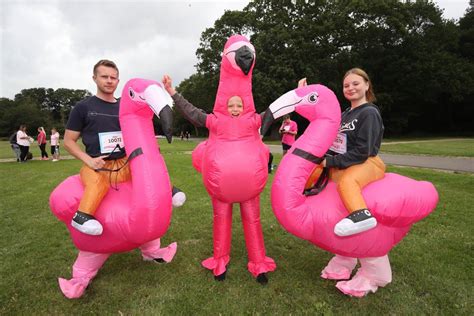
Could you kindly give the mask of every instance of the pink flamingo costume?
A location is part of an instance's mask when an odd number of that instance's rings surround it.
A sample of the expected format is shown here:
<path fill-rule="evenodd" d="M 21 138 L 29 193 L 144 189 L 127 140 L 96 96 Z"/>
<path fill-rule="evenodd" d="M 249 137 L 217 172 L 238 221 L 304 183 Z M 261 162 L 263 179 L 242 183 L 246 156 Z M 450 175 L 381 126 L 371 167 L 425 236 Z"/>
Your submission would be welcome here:
<path fill-rule="evenodd" d="M 73 276 L 72 280 L 59 279 L 59 285 L 64 295 L 69 298 L 77 298 L 83 295 L 85 289 L 103 264 L 112 253 L 128 251 L 140 247 L 144 259 L 171 262 L 178 244 L 174 243 L 165 248 L 160 248 L 160 237 L 164 235 L 169 226 L 172 212 L 170 180 L 165 163 L 156 143 L 152 121 L 153 113 L 160 117 L 169 141 L 171 122 L 171 98 L 162 88 L 161 83 L 142 79 L 132 79 L 125 84 L 122 93 L 119 116 L 125 147 L 129 161 L 132 177 L 131 181 L 118 184 L 118 190 L 110 189 L 96 213 L 96 217 L 103 223 L 104 230 L 101 236 L 86 235 L 71 227 L 71 219 L 77 208 L 84 189 L 78 175 L 69 177 L 56 187 L 50 197 L 50 206 L 54 214 L 67 225 L 75 246 L 79 249 L 79 254 L 73 268 Z"/>
<path fill-rule="evenodd" d="M 245 36 L 235 35 L 229 38 L 225 45 L 221 65 L 220 79 L 213 114 L 207 115 L 206 126 L 209 130 L 209 139 L 198 146 L 193 153 L 193 164 L 198 171 L 202 173 L 204 184 L 212 200 L 214 215 L 213 227 L 214 247 L 213 256 L 203 261 L 202 265 L 206 268 L 212 270 L 215 276 L 225 276 L 226 266 L 229 262 L 230 258 L 232 214 L 232 203 L 240 203 L 241 213 L 246 245 L 249 259 L 248 268 L 251 274 L 259 280 L 259 275 L 272 271 L 276 268 L 275 262 L 266 255 L 260 219 L 260 194 L 264 188 L 268 175 L 267 167 L 269 156 L 269 150 L 262 142 L 258 133 L 261 123 L 261 116 L 255 112 L 251 83 L 253 67 L 255 63 L 255 50 Z M 227 100 L 233 96 L 240 96 L 243 101 L 243 113 L 238 117 L 232 117 L 227 111 Z"/>
<path fill-rule="evenodd" d="M 408 232 L 412 224 L 422 219 L 432 212 L 436 206 L 438 199 L 437 191 L 431 183 L 423 181 L 417 181 L 397 174 L 387 173 L 383 179 L 372 183 L 363 189 L 364 199 L 379 223 L 377 227 L 364 233 L 346 237 L 339 237 L 333 233 L 333 226 L 348 214 L 338 194 L 335 183 L 331 181 L 319 195 L 307 196 L 303 194 L 306 181 L 314 167 L 322 162 L 325 154 L 335 138 L 340 124 L 340 108 L 336 97 L 332 91 L 321 85 L 308 85 L 288 92 L 271 104 L 265 115 L 262 130 L 263 134 L 274 119 L 295 111 L 310 121 L 308 128 L 282 159 L 272 185 L 271 200 L 274 214 L 285 229 L 296 236 L 309 241 L 321 248 L 336 254 L 322 272 L 321 276 L 326 279 L 343 280 L 349 279 L 359 259 L 362 266 L 351 280 L 338 282 L 336 287 L 347 295 L 361 297 L 372 291 L 391 282 L 391 269 L 387 254 Z"/>

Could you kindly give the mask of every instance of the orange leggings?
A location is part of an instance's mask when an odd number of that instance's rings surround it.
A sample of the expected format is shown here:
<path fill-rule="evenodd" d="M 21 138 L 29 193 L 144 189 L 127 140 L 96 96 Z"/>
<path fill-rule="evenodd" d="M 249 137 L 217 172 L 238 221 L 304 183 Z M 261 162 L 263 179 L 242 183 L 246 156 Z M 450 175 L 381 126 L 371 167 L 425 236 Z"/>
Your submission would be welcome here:
<path fill-rule="evenodd" d="M 85 188 L 85 190 L 79 205 L 79 210 L 88 214 L 93 215 L 108 191 L 111 183 L 118 183 L 127 181 L 131 179 L 131 175 L 128 163 L 124 167 L 117 172 L 103 171 L 96 171 L 85 165 L 81 168 L 80 173 L 81 180 Z M 106 161 L 104 168 L 111 169 L 117 169 L 124 165 L 127 159 L 126 157 L 119 159 Z"/>
<path fill-rule="evenodd" d="M 329 178 L 337 184 L 337 189 L 342 200 L 345 206 L 350 213 L 367 207 L 361 192 L 364 187 L 370 183 L 383 178 L 386 168 L 384 162 L 377 156 L 373 157 L 370 157 L 363 163 L 351 166 L 345 169 L 332 168 L 330 169 Z M 317 180 L 322 171 L 322 167 L 319 165 L 315 167 L 305 185 L 305 189 L 310 188 Z"/>

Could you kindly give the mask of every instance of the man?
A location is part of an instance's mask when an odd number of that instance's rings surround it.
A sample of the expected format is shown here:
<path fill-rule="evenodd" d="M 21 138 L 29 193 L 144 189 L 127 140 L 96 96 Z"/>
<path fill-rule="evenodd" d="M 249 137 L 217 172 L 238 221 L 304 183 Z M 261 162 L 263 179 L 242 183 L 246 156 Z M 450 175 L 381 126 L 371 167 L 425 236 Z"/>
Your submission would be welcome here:
<path fill-rule="evenodd" d="M 103 228 L 101 224 L 93 215 L 108 191 L 111 183 L 118 183 L 130 180 L 131 176 L 122 140 L 119 119 L 119 100 L 115 98 L 114 94 L 119 82 L 119 71 L 115 63 L 109 60 L 101 60 L 93 67 L 93 79 L 97 87 L 96 95 L 85 99 L 77 103 L 71 112 L 66 128 L 64 139 L 64 145 L 67 151 L 84 163 L 80 171 L 81 180 L 85 188 L 79 207 L 72 220 L 71 225 L 83 233 L 90 235 L 102 235 Z M 185 194 L 173 187 L 173 205 L 181 206 L 185 199 Z M 85 146 L 84 152 L 77 143 L 80 135 Z M 114 142 L 115 147 L 107 145 Z"/>

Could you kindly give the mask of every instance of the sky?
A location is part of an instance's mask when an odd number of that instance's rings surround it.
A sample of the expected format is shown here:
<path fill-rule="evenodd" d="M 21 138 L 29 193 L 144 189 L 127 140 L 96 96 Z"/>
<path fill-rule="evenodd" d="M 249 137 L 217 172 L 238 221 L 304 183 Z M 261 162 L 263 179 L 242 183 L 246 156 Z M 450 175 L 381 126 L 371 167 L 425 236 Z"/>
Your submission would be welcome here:
<path fill-rule="evenodd" d="M 92 77 L 92 67 L 99 59 L 109 59 L 115 61 L 120 70 L 120 83 L 116 93 L 117 97 L 128 78 L 138 77 L 159 80 L 164 73 L 169 74 L 176 85 L 194 73 L 197 62 L 196 51 L 199 45 L 201 33 L 207 28 L 212 27 L 215 20 L 221 17 L 226 10 L 242 10 L 250 1 L 228 0 L 213 1 L 113 0 L 0 0 L 0 97 L 12 98 L 23 89 L 40 87 L 53 88 L 87 89 L 92 93 L 97 92 Z M 444 18 L 459 19 L 464 14 L 469 5 L 469 0 L 439 0 L 434 2 L 444 11 Z"/>

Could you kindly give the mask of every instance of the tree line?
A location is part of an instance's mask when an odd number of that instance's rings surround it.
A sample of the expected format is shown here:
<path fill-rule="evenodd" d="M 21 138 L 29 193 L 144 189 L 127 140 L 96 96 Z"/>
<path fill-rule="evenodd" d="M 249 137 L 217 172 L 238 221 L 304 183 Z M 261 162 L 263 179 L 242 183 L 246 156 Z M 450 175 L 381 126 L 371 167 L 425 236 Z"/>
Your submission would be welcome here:
<path fill-rule="evenodd" d="M 253 94 L 256 107 L 259 112 L 264 111 L 271 102 L 287 91 L 296 88 L 297 80 L 306 76 L 309 83 L 321 83 L 335 91 L 343 108 L 350 105 L 342 97 L 342 78 L 347 69 L 359 67 L 367 71 L 374 85 L 378 105 L 381 109 L 387 136 L 395 136 L 412 134 L 472 134 L 474 130 L 473 118 L 474 76 L 474 14 L 472 6 L 458 22 L 442 18 L 442 11 L 430 1 L 360 0 L 254 0 L 241 11 L 228 11 L 209 28 L 202 33 L 197 55 L 198 59 L 197 72 L 181 83 L 177 89 L 194 104 L 211 113 L 218 84 L 222 48 L 230 35 L 238 33 L 247 35 L 256 49 L 256 63 L 253 74 Z M 193 128 L 181 117 L 177 122 L 184 130 Z M 303 119 L 295 115 L 300 124 L 304 125 Z"/>
<path fill-rule="evenodd" d="M 360 0 L 255 0 L 239 11 L 227 11 L 209 28 L 202 33 L 197 51 L 198 62 L 195 73 L 180 83 L 176 89 L 195 105 L 211 113 L 217 90 L 222 49 L 228 37 L 238 33 L 248 37 L 256 49 L 256 63 L 253 73 L 253 95 L 257 111 L 263 112 L 271 102 L 287 91 L 295 88 L 298 80 L 306 76 L 309 83 L 320 83 L 326 85 L 336 93 L 343 108 L 349 105 L 342 96 L 342 76 L 349 68 L 360 67 L 367 71 L 372 80 L 377 98 L 377 104 L 381 110 L 387 136 L 396 136 L 412 134 L 472 135 L 474 131 L 472 102 L 474 95 L 474 11 L 471 6 L 459 21 L 444 19 L 441 11 L 432 1 Z M 23 90 L 12 99 L 0 98 L 0 136 L 6 136 L 22 123 L 28 124 L 30 133 L 36 132 L 38 126 L 50 127 L 55 126 L 62 131 L 71 109 L 76 102 L 92 94 L 85 90 L 33 88 Z M 202 135 L 206 133 L 205 129 L 197 130 L 177 112 L 175 118 L 175 131 L 194 131 Z M 304 119 L 294 115 L 300 126 L 305 127 Z"/>

